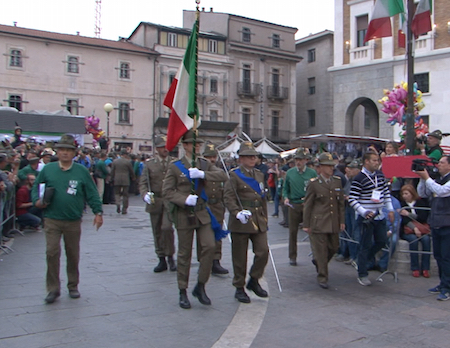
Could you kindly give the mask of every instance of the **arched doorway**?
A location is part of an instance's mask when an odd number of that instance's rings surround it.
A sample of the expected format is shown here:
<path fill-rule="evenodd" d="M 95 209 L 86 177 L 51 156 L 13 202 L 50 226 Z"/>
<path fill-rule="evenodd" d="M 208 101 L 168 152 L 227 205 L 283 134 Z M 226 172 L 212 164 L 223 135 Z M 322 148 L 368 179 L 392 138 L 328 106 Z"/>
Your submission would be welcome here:
<path fill-rule="evenodd" d="M 346 131 L 346 135 L 367 136 L 379 137 L 379 112 L 375 103 L 370 99 L 365 97 L 361 97 L 352 102 L 347 109 L 346 116 L 346 122 L 345 127 Z"/>

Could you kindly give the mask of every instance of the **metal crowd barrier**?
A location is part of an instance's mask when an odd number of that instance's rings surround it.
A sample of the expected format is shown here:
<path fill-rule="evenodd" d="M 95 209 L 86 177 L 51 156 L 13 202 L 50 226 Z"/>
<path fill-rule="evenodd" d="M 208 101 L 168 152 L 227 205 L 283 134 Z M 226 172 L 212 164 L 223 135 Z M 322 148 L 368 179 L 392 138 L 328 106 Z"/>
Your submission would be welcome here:
<path fill-rule="evenodd" d="M 16 221 L 16 206 L 15 202 L 16 198 L 16 191 L 14 186 L 11 192 L 4 192 L 0 194 L 0 229 L 2 236 L 5 232 L 9 234 L 12 233 L 14 234 L 17 233 L 24 236 L 24 233 L 17 228 Z M 8 254 L 15 251 L 11 247 L 1 241 L 0 246 L 0 250 L 4 251 L 7 255 Z M 5 231 L 4 228 L 8 228 L 9 226 L 12 227 Z"/>

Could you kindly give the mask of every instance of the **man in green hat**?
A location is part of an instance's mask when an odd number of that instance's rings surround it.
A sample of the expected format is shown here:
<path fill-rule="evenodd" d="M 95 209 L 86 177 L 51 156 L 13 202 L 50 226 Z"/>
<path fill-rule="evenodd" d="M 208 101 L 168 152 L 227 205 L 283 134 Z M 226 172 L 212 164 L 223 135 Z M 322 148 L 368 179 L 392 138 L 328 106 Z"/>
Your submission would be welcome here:
<path fill-rule="evenodd" d="M 345 210 L 344 194 L 340 178 L 333 175 L 335 163 L 330 153 L 324 152 L 319 157 L 320 174 L 317 178 L 312 178 L 307 186 L 304 207 L 304 220 L 303 229 L 308 233 L 313 254 L 313 262 L 316 267 L 319 286 L 324 289 L 328 289 L 328 264 L 339 247 L 339 232 L 345 228 Z"/>
<path fill-rule="evenodd" d="M 287 171 L 283 190 L 284 204 L 289 207 L 289 258 L 291 266 L 297 266 L 297 238 L 299 226 L 303 221 L 303 212 L 304 200 L 306 193 L 306 188 L 311 179 L 317 177 L 316 171 L 306 166 L 306 164 L 310 156 L 308 149 L 301 147 L 297 149 L 294 157 L 296 166 Z"/>
<path fill-rule="evenodd" d="M 32 189 L 32 200 L 35 206 L 44 210 L 47 264 L 47 274 L 46 281 L 48 294 L 45 299 L 46 303 L 53 303 L 60 295 L 60 281 L 59 274 L 61 249 L 60 242 L 63 236 L 67 260 L 67 275 L 68 281 L 67 286 L 70 298 L 79 298 L 80 294 L 78 290 L 79 276 L 79 271 L 78 267 L 80 255 L 81 222 L 85 202 L 87 202 L 95 215 L 94 224 L 98 230 L 103 224 L 102 211 L 102 204 L 96 186 L 90 175 L 89 171 L 83 166 L 73 162 L 76 151 L 76 145 L 74 137 L 70 135 L 63 135 L 56 146 L 59 161 L 48 163 L 39 174 Z M 43 188 L 41 184 L 45 184 L 46 193 L 42 192 Z M 51 197 L 47 196 L 48 192 L 53 192 Z"/>
<path fill-rule="evenodd" d="M 200 264 L 198 272 L 198 281 L 192 293 L 203 305 L 210 305 L 211 301 L 206 294 L 205 285 L 210 276 L 213 262 L 215 246 L 215 237 L 211 225 L 211 217 L 208 212 L 204 192 L 205 182 L 210 181 L 223 182 L 227 178 L 225 173 L 205 159 L 196 155 L 195 166 L 191 168 L 193 152 L 200 154 L 200 146 L 205 142 L 197 137 L 191 129 L 182 137 L 182 144 L 185 154 L 181 159 L 170 163 L 163 183 L 162 194 L 171 204 L 171 215 L 177 229 L 178 241 L 177 272 L 178 286 L 180 293 L 179 306 L 184 309 L 192 308 L 186 293 L 188 287 L 191 262 L 193 237 L 195 232 L 201 246 Z M 194 181 L 194 190 L 191 182 Z"/>
<path fill-rule="evenodd" d="M 167 136 L 159 136 L 155 138 L 155 145 L 156 153 L 154 158 L 146 161 L 140 178 L 139 189 L 141 195 L 146 205 L 146 212 L 150 214 L 155 250 L 156 254 L 160 261 L 153 271 L 157 273 L 165 271 L 169 267 L 171 271 L 176 271 L 177 269 L 173 256 L 175 251 L 174 242 L 174 231 L 170 220 L 168 210 L 168 201 L 163 197 L 162 192 L 163 181 L 169 165 L 172 160 L 166 147 Z"/>
<path fill-rule="evenodd" d="M 238 153 L 240 166 L 230 171 L 230 179 L 225 183 L 224 196 L 225 204 L 230 213 L 228 226 L 231 233 L 232 243 L 232 256 L 234 276 L 232 285 L 236 288 L 235 297 L 241 303 L 250 303 L 250 298 L 246 293 L 244 289 L 246 279 L 248 243 L 251 239 L 254 255 L 254 261 L 249 273 L 250 277 L 246 287 L 260 297 L 267 297 L 268 293 L 260 286 L 259 280 L 263 275 L 268 261 L 269 251 L 267 238 L 268 224 L 267 200 L 264 183 L 264 174 L 255 167 L 259 153 L 255 149 L 252 142 L 242 142 Z"/>

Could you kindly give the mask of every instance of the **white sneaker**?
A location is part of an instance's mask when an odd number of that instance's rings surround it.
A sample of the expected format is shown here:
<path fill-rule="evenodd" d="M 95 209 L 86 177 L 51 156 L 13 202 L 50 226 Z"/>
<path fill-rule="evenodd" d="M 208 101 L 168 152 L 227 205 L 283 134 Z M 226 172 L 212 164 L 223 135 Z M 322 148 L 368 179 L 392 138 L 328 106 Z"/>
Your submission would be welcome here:
<path fill-rule="evenodd" d="M 372 284 L 370 280 L 369 281 L 368 277 L 358 277 L 357 279 L 359 283 L 363 286 L 370 286 Z"/>

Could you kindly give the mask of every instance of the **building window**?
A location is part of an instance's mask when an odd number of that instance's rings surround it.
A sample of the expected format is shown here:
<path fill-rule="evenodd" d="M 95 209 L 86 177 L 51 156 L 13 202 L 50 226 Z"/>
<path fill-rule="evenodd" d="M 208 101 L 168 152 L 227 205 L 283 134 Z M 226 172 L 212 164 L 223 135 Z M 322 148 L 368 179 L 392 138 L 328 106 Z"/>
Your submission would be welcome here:
<path fill-rule="evenodd" d="M 419 90 L 423 93 L 428 93 L 430 92 L 429 79 L 429 73 L 421 73 L 419 74 L 415 74 L 414 76 L 414 80 L 417 84 L 418 86 L 418 90 Z"/>
<path fill-rule="evenodd" d="M 217 53 L 217 44 L 218 46 L 217 40 L 209 40 L 208 43 L 208 52 L 213 53 Z"/>
<path fill-rule="evenodd" d="M 371 116 L 367 108 L 365 108 L 364 119 L 364 128 L 368 130 L 372 129 L 371 128 Z"/>
<path fill-rule="evenodd" d="M 315 127 L 316 123 L 316 118 L 315 111 L 314 109 L 312 110 L 308 110 L 308 123 L 309 127 Z"/>
<path fill-rule="evenodd" d="M 177 47 L 177 34 L 175 33 L 168 33 L 167 38 L 167 46 L 176 47 Z"/>
<path fill-rule="evenodd" d="M 79 115 L 79 103 L 78 99 L 67 99 L 66 108 L 68 112 L 70 112 L 71 115 Z"/>
<path fill-rule="evenodd" d="M 22 59 L 22 53 L 20 50 L 14 49 L 10 51 L 10 67 L 21 67 L 23 66 Z"/>
<path fill-rule="evenodd" d="M 23 104 L 22 96 L 20 95 L 9 95 L 9 100 L 8 98 L 9 106 L 10 107 L 15 108 L 19 111 L 22 111 L 22 102 Z"/>
<path fill-rule="evenodd" d="M 311 77 L 313 78 L 308 78 L 308 94 L 312 95 L 316 93 L 316 84 L 315 77 Z"/>
<path fill-rule="evenodd" d="M 271 86 L 271 95 L 277 97 L 281 95 L 280 90 L 280 70 L 273 67 L 271 77 L 272 81 Z"/>
<path fill-rule="evenodd" d="M 245 42 L 250 43 L 251 41 L 251 30 L 249 28 L 245 28 L 245 26 L 242 30 L 242 41 Z"/>
<path fill-rule="evenodd" d="M 210 121 L 218 122 L 216 121 L 218 121 L 218 111 L 216 110 L 210 110 Z"/>
<path fill-rule="evenodd" d="M 243 85 L 243 92 L 246 93 L 250 93 L 251 91 L 251 65 L 247 64 L 244 64 L 243 67 L 243 81 L 242 79 Z"/>
<path fill-rule="evenodd" d="M 174 72 L 170 72 L 169 75 L 169 86 L 172 84 L 175 78 L 176 74 Z"/>
<path fill-rule="evenodd" d="M 118 111 L 118 123 L 125 123 L 129 124 L 130 122 L 130 104 L 128 103 L 119 103 Z"/>
<path fill-rule="evenodd" d="M 70 73 L 74 73 L 78 74 L 79 72 L 79 61 L 78 57 L 73 56 L 69 56 L 67 62 L 67 72 Z"/>
<path fill-rule="evenodd" d="M 362 16 L 356 17 L 357 38 L 357 47 L 361 47 L 369 45 L 368 44 L 368 42 L 364 43 L 364 39 L 366 35 L 368 26 L 368 15 L 364 15 Z"/>
<path fill-rule="evenodd" d="M 243 108 L 242 111 L 242 131 L 248 134 L 250 133 L 250 109 L 248 108 Z"/>
<path fill-rule="evenodd" d="M 280 46 L 280 35 L 278 34 L 273 34 L 272 37 L 272 47 L 275 48 L 279 48 Z"/>
<path fill-rule="evenodd" d="M 218 93 L 218 80 L 214 78 L 210 80 L 210 93 Z"/>
<path fill-rule="evenodd" d="M 271 136 L 274 137 L 278 137 L 279 135 L 279 111 L 277 110 L 273 110 L 272 113 Z"/>
<path fill-rule="evenodd" d="M 130 64 L 125 62 L 121 62 L 120 65 L 120 78 L 123 79 L 130 79 Z"/>
<path fill-rule="evenodd" d="M 315 48 L 313 49 L 308 50 L 308 62 L 315 62 L 316 60 L 316 52 Z"/>

